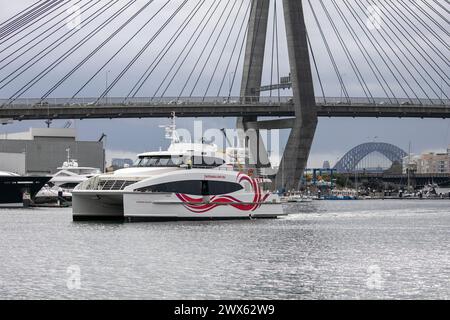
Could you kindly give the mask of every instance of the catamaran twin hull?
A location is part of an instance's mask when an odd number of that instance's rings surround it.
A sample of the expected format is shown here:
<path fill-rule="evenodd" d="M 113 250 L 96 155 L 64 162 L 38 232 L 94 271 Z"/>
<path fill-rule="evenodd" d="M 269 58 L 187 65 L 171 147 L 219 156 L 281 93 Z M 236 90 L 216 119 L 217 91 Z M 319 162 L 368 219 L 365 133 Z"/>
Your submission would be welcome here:
<path fill-rule="evenodd" d="M 83 190 L 83 184 L 73 192 L 73 212 L 74 220 L 102 219 L 152 220 L 230 219 L 249 218 L 274 218 L 284 215 L 282 206 L 277 195 L 268 192 L 264 192 L 260 186 L 261 180 L 252 178 L 242 173 L 230 172 L 221 172 L 217 174 L 200 170 L 188 170 L 146 179 L 130 185 L 121 190 Z M 100 177 L 97 188 L 103 184 Z"/>

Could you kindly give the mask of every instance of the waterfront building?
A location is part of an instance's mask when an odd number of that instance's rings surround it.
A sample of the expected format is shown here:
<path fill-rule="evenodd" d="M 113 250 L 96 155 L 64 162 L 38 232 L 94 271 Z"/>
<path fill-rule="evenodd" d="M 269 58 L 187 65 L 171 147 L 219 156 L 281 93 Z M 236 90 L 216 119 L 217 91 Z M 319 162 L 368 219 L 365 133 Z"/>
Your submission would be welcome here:
<path fill-rule="evenodd" d="M 420 174 L 450 173 L 450 148 L 444 153 L 433 153 L 435 152 L 424 153 L 420 155 L 414 155 L 408 156 L 403 159 L 403 173 L 407 173 L 407 168 L 409 168 L 410 172 L 414 172 Z"/>
<path fill-rule="evenodd" d="M 70 128 L 32 128 L 26 132 L 0 134 L 0 170 L 30 175 L 53 174 L 57 172 L 57 168 L 61 166 L 69 157 L 76 160 L 80 166 L 92 167 L 104 169 L 105 157 L 104 147 L 102 142 L 94 141 L 81 141 L 77 140 L 77 136 L 76 129 Z"/>

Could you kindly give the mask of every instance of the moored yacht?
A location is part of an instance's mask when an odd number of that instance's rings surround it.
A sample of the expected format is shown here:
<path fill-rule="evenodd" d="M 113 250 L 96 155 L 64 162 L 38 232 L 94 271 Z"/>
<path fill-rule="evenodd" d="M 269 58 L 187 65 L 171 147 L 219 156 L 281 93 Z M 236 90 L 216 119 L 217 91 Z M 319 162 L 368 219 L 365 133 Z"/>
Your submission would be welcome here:
<path fill-rule="evenodd" d="M 19 207 L 23 205 L 24 196 L 29 196 L 32 200 L 37 193 L 52 177 L 36 176 L 22 176 L 10 172 L 6 172 L 0 171 L 0 207 Z"/>
<path fill-rule="evenodd" d="M 86 167 L 79 166 L 78 161 L 70 158 L 70 149 L 68 149 L 67 161 L 64 162 L 62 166 L 57 168 L 58 171 L 56 172 L 48 183 L 36 196 L 35 202 L 40 203 L 47 203 L 61 200 L 70 202 L 72 199 L 72 191 L 76 186 L 94 176 L 101 174 L 100 168 Z"/>
<path fill-rule="evenodd" d="M 78 185 L 72 193 L 73 215 L 74 220 L 99 219 L 152 220 L 220 219 L 255 218 L 273 218 L 284 215 L 279 196 L 265 189 L 272 181 L 258 177 L 253 177 L 237 167 L 225 154 L 221 155 L 214 144 L 203 143 L 183 143 L 177 136 L 174 122 L 168 129 L 171 144 L 167 151 L 151 152 L 140 154 L 133 167 L 118 170 L 112 174 L 98 175 Z"/>

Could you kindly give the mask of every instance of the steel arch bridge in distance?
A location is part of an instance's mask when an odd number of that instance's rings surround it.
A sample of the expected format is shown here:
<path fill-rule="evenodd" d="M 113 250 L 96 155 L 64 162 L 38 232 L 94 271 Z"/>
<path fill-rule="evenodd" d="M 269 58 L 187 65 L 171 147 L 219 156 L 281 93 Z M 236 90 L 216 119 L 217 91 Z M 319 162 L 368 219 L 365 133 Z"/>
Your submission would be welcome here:
<path fill-rule="evenodd" d="M 396 162 L 402 162 L 403 158 L 407 156 L 407 153 L 403 150 L 396 146 L 388 143 L 381 143 L 374 142 L 370 143 L 366 143 L 359 145 L 348 152 L 341 158 L 334 168 L 338 172 L 344 173 L 354 171 L 359 163 L 367 156 L 372 153 L 377 152 L 383 155 L 393 163 Z"/>

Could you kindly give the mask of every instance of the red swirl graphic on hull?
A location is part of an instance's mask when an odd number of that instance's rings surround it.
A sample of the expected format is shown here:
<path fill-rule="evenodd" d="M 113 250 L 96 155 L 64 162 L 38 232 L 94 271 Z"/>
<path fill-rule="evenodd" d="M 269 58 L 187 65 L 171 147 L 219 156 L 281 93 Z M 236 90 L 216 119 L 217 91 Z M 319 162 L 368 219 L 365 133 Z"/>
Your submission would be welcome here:
<path fill-rule="evenodd" d="M 241 211 L 254 211 L 260 207 L 261 207 L 262 203 L 266 201 L 270 194 L 269 191 L 264 195 L 259 185 L 260 179 L 254 179 L 240 172 L 237 177 L 237 182 L 240 183 L 246 181 L 251 184 L 254 194 L 252 202 L 248 203 L 231 196 L 227 195 L 213 196 L 210 198 L 208 203 L 205 203 L 203 198 L 194 198 L 185 194 L 175 194 L 182 201 L 184 205 L 189 211 L 200 214 L 208 212 L 219 206 L 225 205 L 229 205 Z"/>

